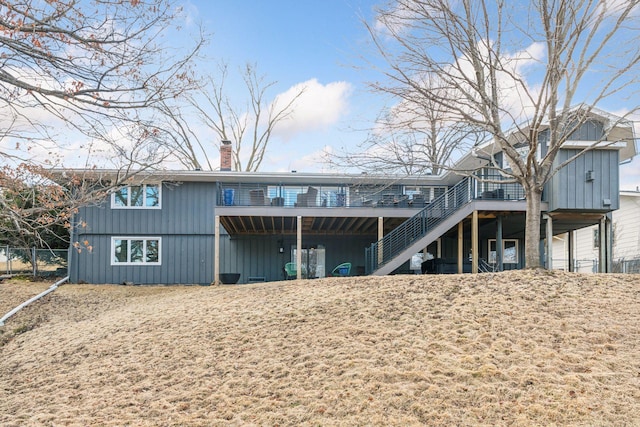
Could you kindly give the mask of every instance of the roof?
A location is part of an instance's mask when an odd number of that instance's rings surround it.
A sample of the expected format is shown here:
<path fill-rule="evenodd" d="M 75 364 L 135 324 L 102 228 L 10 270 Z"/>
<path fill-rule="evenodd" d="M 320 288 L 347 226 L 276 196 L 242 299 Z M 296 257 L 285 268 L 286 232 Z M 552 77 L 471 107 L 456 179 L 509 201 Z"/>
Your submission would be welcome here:
<path fill-rule="evenodd" d="M 620 154 L 619 159 L 621 163 L 634 157 L 638 152 L 633 122 L 631 120 L 615 115 L 594 107 L 589 107 L 587 115 L 592 118 L 600 119 L 611 127 L 607 140 L 596 144 L 596 148 L 615 149 L 619 150 Z M 457 163 L 465 169 L 469 169 L 474 163 L 473 158 L 489 156 L 498 152 L 502 151 L 498 143 L 492 140 L 480 145 L 470 152 L 464 155 Z M 566 145 L 570 148 L 588 148 L 597 141 L 567 141 Z M 525 132 L 530 127 L 524 123 L 506 132 L 507 136 L 513 136 Z M 546 129 L 548 125 L 544 123 L 540 125 L 540 130 Z M 579 104 L 571 110 L 578 110 L 584 106 Z"/>
<path fill-rule="evenodd" d="M 460 177 L 450 172 L 439 175 L 430 175 L 410 176 L 367 174 L 308 173 L 288 172 L 257 172 L 223 171 L 171 170 L 147 170 L 137 171 L 113 169 L 54 169 L 52 172 L 54 176 L 67 177 L 71 175 L 78 175 L 81 179 L 111 181 L 121 180 L 129 175 L 132 180 L 137 180 L 141 182 L 153 180 L 184 182 L 254 183 L 259 182 L 284 184 L 329 185 L 368 184 L 433 185 L 452 185 L 459 181 Z"/>

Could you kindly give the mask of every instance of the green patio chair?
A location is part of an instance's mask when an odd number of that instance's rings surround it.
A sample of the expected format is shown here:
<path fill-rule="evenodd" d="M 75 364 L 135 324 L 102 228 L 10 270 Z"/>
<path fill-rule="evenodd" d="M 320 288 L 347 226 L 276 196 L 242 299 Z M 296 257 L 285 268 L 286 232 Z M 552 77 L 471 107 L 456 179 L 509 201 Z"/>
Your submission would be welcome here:
<path fill-rule="evenodd" d="M 286 263 L 283 269 L 284 271 L 285 280 L 297 279 L 297 271 L 296 264 L 292 262 L 288 262 L 290 263 Z"/>
<path fill-rule="evenodd" d="M 350 275 L 351 265 L 351 263 L 347 262 L 346 263 L 342 263 L 335 267 L 332 271 L 331 275 L 334 276 L 341 277 L 345 277 Z"/>

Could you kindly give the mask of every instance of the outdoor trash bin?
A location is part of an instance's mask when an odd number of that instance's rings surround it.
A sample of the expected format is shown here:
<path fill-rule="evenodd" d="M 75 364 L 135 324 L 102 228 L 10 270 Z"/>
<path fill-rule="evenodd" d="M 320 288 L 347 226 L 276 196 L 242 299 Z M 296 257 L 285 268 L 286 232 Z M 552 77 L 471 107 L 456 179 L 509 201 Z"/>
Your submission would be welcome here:
<path fill-rule="evenodd" d="M 224 189 L 224 205 L 229 206 L 233 205 L 234 203 L 234 196 L 235 190 L 233 189 Z"/>

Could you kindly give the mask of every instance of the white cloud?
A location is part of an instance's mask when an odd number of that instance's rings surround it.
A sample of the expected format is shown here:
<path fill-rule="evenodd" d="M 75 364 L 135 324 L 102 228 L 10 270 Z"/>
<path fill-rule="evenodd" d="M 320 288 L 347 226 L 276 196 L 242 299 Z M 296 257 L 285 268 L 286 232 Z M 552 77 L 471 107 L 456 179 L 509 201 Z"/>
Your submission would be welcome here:
<path fill-rule="evenodd" d="M 292 170 L 295 170 L 307 172 L 315 172 L 319 173 L 338 172 L 330 166 L 332 165 L 327 164 L 325 160 L 326 155 L 326 151 L 332 149 L 324 146 L 323 148 L 310 153 L 299 158 L 292 162 Z"/>
<path fill-rule="evenodd" d="M 607 18 L 618 19 L 622 13 L 626 12 L 629 7 L 631 6 L 630 12 L 631 16 L 638 16 L 640 13 L 640 6 L 636 5 L 631 5 L 628 0 L 599 0 L 597 3 L 591 16 L 594 20 L 593 24 L 597 21 L 602 20 L 602 17 Z"/>
<path fill-rule="evenodd" d="M 290 139 L 300 133 L 324 129 L 338 122 L 349 110 L 349 97 L 352 91 L 352 85 L 347 82 L 334 82 L 323 85 L 314 78 L 305 82 L 297 84 L 278 96 L 274 102 L 277 105 L 284 105 L 289 102 L 303 89 L 304 93 L 295 101 L 292 114 L 277 125 L 274 134 L 286 140 Z"/>

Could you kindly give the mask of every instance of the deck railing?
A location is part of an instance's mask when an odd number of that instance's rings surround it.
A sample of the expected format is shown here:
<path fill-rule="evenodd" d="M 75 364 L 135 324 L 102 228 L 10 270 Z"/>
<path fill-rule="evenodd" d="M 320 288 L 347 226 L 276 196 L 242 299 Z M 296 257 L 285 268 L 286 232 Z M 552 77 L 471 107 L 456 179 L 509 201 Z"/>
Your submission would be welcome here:
<path fill-rule="evenodd" d="M 403 193 L 403 188 L 399 185 L 376 186 L 318 185 L 292 185 L 256 183 L 232 183 L 227 184 L 218 184 L 217 206 L 262 206 L 285 207 L 378 207 L 419 208 L 424 207 L 426 202 L 418 196 L 414 197 Z"/>

